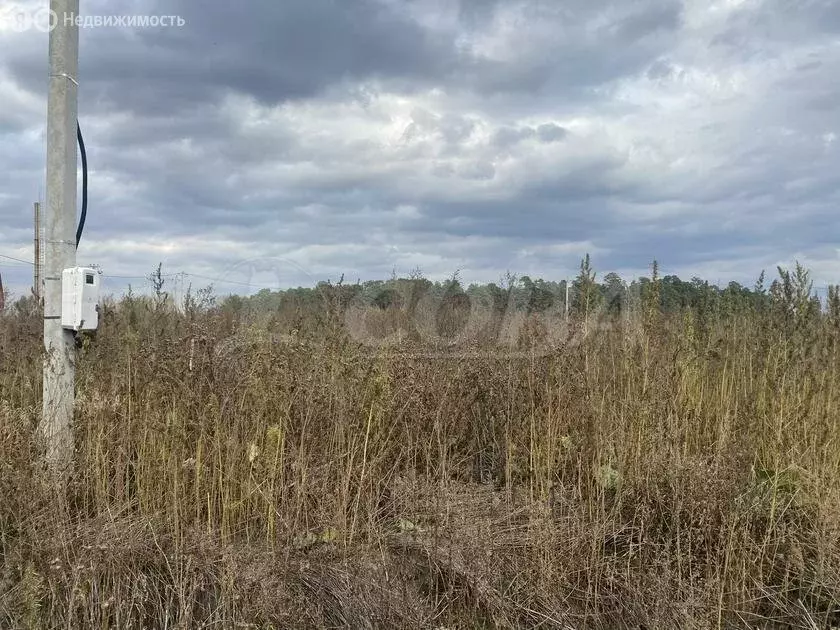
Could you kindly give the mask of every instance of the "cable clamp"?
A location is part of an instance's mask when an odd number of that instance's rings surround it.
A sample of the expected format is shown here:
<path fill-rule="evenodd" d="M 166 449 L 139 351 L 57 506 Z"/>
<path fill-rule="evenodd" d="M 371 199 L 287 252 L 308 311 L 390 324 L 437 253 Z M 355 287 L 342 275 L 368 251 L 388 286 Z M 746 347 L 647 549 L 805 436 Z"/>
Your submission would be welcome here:
<path fill-rule="evenodd" d="M 58 74 L 52 74 L 51 73 L 50 78 L 58 78 L 63 77 L 67 79 L 77 86 L 78 87 L 80 86 L 79 85 L 78 81 L 66 73 L 60 73 Z"/>

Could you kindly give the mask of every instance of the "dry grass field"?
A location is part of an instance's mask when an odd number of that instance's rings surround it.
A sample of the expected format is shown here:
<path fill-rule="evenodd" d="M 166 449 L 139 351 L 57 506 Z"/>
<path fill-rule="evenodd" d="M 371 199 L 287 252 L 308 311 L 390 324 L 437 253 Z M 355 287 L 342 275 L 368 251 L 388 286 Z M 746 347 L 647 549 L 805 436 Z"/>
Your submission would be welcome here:
<path fill-rule="evenodd" d="M 821 313 L 794 275 L 775 287 L 764 308 L 662 314 L 644 304 L 605 325 L 575 314 L 573 341 L 548 348 L 534 327 L 523 326 L 513 354 L 492 345 L 430 354 L 412 340 L 373 349 L 347 335 L 340 304 L 316 315 L 259 317 L 207 301 L 176 312 L 166 301 L 128 296 L 108 304 L 95 339 L 81 343 L 77 370 L 76 467 L 66 490 L 56 491 L 39 472 L 35 427 L 40 408 L 41 320 L 33 299 L 8 304 L 0 319 L 0 628 L 491 628 L 598 629 L 827 628 L 840 626 L 840 303 L 834 291 Z"/>

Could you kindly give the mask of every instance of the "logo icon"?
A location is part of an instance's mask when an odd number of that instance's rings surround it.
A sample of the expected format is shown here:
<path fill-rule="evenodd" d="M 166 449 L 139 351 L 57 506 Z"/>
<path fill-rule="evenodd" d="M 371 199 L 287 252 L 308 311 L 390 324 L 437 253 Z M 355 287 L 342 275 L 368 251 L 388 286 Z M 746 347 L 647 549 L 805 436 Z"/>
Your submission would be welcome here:
<path fill-rule="evenodd" d="M 22 33 L 34 29 L 46 33 L 52 31 L 56 26 L 59 18 L 54 10 L 43 7 L 33 12 L 18 8 L 7 8 L 0 11 L 0 27 L 4 26 L 13 32 Z"/>
<path fill-rule="evenodd" d="M 32 22 L 32 26 L 37 30 L 44 33 L 51 32 L 56 26 L 58 21 L 58 17 L 55 11 L 46 7 L 42 7 L 31 16 Z"/>

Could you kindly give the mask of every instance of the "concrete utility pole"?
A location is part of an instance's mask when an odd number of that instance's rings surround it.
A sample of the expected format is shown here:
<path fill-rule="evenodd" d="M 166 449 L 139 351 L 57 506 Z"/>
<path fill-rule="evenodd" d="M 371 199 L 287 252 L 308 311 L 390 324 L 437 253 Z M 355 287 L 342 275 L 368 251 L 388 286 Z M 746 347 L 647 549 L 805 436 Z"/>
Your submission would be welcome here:
<path fill-rule="evenodd" d="M 565 311 L 565 319 L 568 320 L 569 318 L 569 281 L 567 278 L 565 285 L 565 301 L 564 305 Z"/>
<path fill-rule="evenodd" d="M 34 206 L 34 267 L 33 290 L 36 299 L 40 300 L 42 292 L 41 285 L 41 266 L 40 237 L 40 203 L 35 201 Z"/>
<path fill-rule="evenodd" d="M 77 153 L 76 149 L 79 29 L 75 19 L 79 11 L 79 0 L 50 0 L 54 25 L 49 36 L 49 60 L 50 70 L 47 121 L 47 150 L 44 283 L 44 343 L 46 352 L 43 376 L 43 414 L 39 429 L 45 442 L 47 463 L 54 473 L 64 476 L 72 464 L 74 446 L 72 422 L 73 418 L 75 375 L 75 348 L 74 333 L 61 326 L 62 291 L 61 286 L 62 270 L 76 265 L 75 229 L 77 205 Z"/>

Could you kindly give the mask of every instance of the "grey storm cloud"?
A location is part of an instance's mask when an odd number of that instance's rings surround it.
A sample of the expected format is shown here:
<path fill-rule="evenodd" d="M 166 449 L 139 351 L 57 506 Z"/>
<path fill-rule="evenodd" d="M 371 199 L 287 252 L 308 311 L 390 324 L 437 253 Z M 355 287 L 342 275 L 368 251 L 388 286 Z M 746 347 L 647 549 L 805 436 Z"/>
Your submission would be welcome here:
<path fill-rule="evenodd" d="M 504 127 L 498 130 L 494 135 L 494 144 L 499 147 L 505 149 L 515 145 L 521 141 L 536 138 L 544 142 L 551 142 L 563 139 L 568 134 L 567 130 L 560 126 L 552 123 L 539 125 L 537 128 L 527 126 L 519 128 L 508 127 Z"/>
<path fill-rule="evenodd" d="M 114 276 L 143 276 L 157 266 L 240 282 L 307 283 L 341 275 L 374 278 L 419 268 L 432 277 L 446 277 L 459 268 L 466 280 L 496 280 L 507 270 L 552 278 L 572 275 L 582 254 L 591 252 L 597 268 L 642 275 L 655 256 L 668 272 L 750 282 L 762 271 L 798 258 L 813 268 L 818 285 L 840 280 L 836 210 L 840 201 L 840 47 L 840 4 L 819 0 L 780 5 L 769 0 L 566 0 L 252 0 L 236 3 L 218 1 L 86 0 L 83 15 L 178 15 L 183 27 L 81 28 L 79 111 L 90 163 L 90 212 L 79 258 L 98 262 Z M 47 70 L 47 34 L 6 29 L 0 15 L 0 255 L 31 259 L 31 202 L 43 196 Z M 6 285 L 26 286 L 28 270 L 22 264 L 0 258 Z M 36 0 L 8 0 L 17 12 L 38 9 Z M 220 285 L 218 290 L 243 290 L 242 285 Z"/>
<path fill-rule="evenodd" d="M 518 55 L 508 60 L 482 54 L 475 44 L 461 41 L 488 23 L 467 18 L 441 28 L 425 27 L 411 15 L 426 8 L 424 2 L 386 2 L 382 0 L 253 0 L 243 3 L 176 1 L 135 3 L 133 12 L 182 16 L 189 26 L 182 29 L 145 29 L 128 38 L 107 29 L 91 30 L 81 49 L 84 73 L 92 101 L 144 115 L 185 109 L 231 90 L 247 94 L 267 103 L 314 97 L 335 83 L 378 78 L 392 81 L 410 90 L 432 85 L 469 86 L 482 92 L 536 90 L 551 82 L 571 87 L 591 86 L 641 67 L 664 48 L 679 24 L 681 4 L 670 0 L 646 0 L 629 4 L 598 1 L 558 3 L 468 2 L 462 6 L 461 16 L 492 15 L 501 8 L 512 9 Z M 43 56 L 28 46 L 10 55 L 9 68 L 19 83 L 33 88 L 42 84 Z M 112 2 L 92 0 L 88 13 L 118 15 Z"/>

